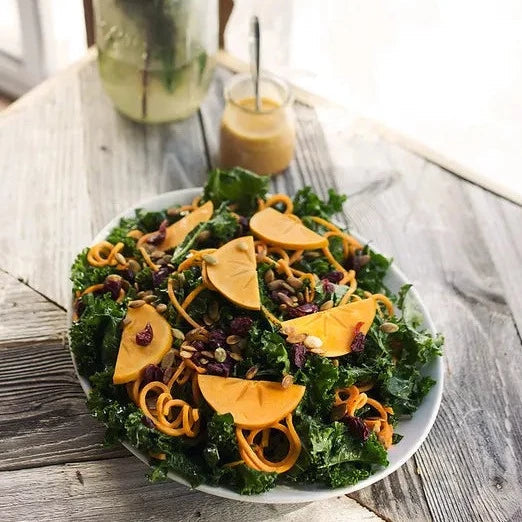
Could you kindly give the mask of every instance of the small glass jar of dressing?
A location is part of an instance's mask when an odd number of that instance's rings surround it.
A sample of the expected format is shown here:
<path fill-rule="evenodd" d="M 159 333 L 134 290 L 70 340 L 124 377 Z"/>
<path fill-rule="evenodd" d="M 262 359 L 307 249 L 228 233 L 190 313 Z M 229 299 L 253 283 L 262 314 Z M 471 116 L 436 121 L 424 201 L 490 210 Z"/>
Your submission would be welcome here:
<path fill-rule="evenodd" d="M 221 167 L 228 168 L 239 166 L 259 174 L 268 175 L 280 172 L 287 168 L 293 158 L 295 146 L 295 125 L 292 107 L 293 99 L 289 85 L 284 81 L 274 76 L 264 75 L 259 78 L 260 110 L 256 111 L 254 87 L 250 74 L 241 74 L 233 77 L 225 87 L 226 104 L 221 122 L 220 141 Z"/>

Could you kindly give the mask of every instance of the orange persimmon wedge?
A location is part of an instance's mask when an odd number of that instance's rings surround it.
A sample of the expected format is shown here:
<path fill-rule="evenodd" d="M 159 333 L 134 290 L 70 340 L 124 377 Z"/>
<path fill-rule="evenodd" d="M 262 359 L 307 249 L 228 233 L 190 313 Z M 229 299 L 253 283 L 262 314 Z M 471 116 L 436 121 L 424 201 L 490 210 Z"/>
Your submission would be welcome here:
<path fill-rule="evenodd" d="M 254 310 L 259 310 L 261 305 L 258 284 L 253 236 L 244 236 L 228 242 L 209 256 L 215 263 L 205 262 L 206 274 L 210 282 L 221 294 L 239 307 Z"/>
<path fill-rule="evenodd" d="M 158 364 L 171 347 L 173 339 L 170 326 L 166 319 L 156 311 L 154 307 L 147 303 L 138 308 L 129 308 L 126 317 L 130 322 L 124 327 L 117 358 L 113 379 L 114 384 L 124 384 L 137 379 L 142 369 L 150 364 Z M 137 344 L 135 335 L 146 327 L 148 322 L 151 326 L 153 335 L 151 343 L 145 346 Z"/>
<path fill-rule="evenodd" d="M 168 227 L 167 226 L 165 239 L 160 244 L 156 245 L 157 249 L 164 251 L 169 250 L 179 245 L 191 231 L 195 229 L 200 223 L 208 221 L 212 217 L 213 211 L 213 203 L 208 201 L 182 218 Z M 151 232 L 140 237 L 137 244 L 141 247 L 152 236 L 158 232 Z"/>
<path fill-rule="evenodd" d="M 246 429 L 252 429 L 266 427 L 272 425 L 294 411 L 301 400 L 305 390 L 304 386 L 292 384 L 287 388 L 283 388 L 280 382 L 257 381 L 228 377 L 223 377 L 204 374 L 198 374 L 198 381 L 199 387 L 204 398 L 216 412 L 220 414 L 231 413 L 237 426 Z"/>
<path fill-rule="evenodd" d="M 375 300 L 371 299 L 358 300 L 338 307 L 297 318 L 285 321 L 281 324 L 284 330 L 293 328 L 296 333 L 316 336 L 323 341 L 321 349 L 326 357 L 336 357 L 344 355 L 351 351 L 351 344 L 355 336 L 357 323 L 363 323 L 358 330 L 364 334 L 368 331 L 374 319 L 376 311 Z"/>
<path fill-rule="evenodd" d="M 292 250 L 305 249 L 316 249 L 328 246 L 328 240 L 305 226 L 298 220 L 286 214 L 284 214 L 270 207 L 260 211 L 253 215 L 250 221 L 250 228 L 255 235 L 271 245 L 277 246 Z"/>

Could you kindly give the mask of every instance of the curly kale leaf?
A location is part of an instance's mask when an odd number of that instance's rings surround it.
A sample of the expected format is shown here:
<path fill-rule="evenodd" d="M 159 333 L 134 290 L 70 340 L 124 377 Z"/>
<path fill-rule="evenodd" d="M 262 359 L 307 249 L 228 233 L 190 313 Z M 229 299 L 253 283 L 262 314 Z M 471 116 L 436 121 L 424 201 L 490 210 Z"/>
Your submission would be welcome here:
<path fill-rule="evenodd" d="M 204 201 L 212 200 L 215 206 L 219 206 L 224 202 L 232 202 L 237 205 L 237 211 L 241 214 L 251 215 L 257 208 L 257 198 L 264 198 L 268 189 L 269 179 L 267 176 L 260 176 L 254 173 L 244 169 L 236 167 L 228 170 L 216 169 L 210 172 L 209 177 L 204 189 Z"/>
<path fill-rule="evenodd" d="M 294 197 L 294 214 L 300 217 L 309 216 L 316 216 L 325 219 L 330 219 L 333 215 L 342 211 L 343 204 L 347 198 L 345 195 L 338 194 L 333 188 L 328 189 L 328 200 L 322 201 L 309 185 L 298 191 Z"/>
<path fill-rule="evenodd" d="M 71 274 L 70 278 L 73 284 L 73 292 L 86 290 L 85 289 L 92 285 L 102 283 L 109 274 L 117 272 L 114 267 L 92 267 L 87 260 L 87 255 L 89 251 L 89 248 L 85 248 L 76 258 L 71 268 Z"/>

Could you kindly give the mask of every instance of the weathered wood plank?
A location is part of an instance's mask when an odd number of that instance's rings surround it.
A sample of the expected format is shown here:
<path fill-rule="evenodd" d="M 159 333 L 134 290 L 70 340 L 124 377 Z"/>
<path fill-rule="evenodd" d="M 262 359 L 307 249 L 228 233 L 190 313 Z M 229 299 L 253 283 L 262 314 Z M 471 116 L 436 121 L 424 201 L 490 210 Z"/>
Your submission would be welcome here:
<path fill-rule="evenodd" d="M 201 493 L 171 482 L 156 484 L 147 483 L 144 477 L 145 467 L 134 458 L 122 458 L 102 461 L 62 465 L 0 473 L 2 492 L 0 499 L 0 511 L 3 521 L 36 520 L 44 521 L 51 520 L 109 520 L 113 521 L 148 520 L 209 521 L 219 519 L 230 521 L 270 521 L 279 520 L 291 522 L 306 520 L 327 520 L 333 522 L 363 522 L 377 521 L 381 519 L 346 496 L 316 503 L 291 505 L 269 505 L 232 501 Z"/>
<path fill-rule="evenodd" d="M 38 345 L 0 346 L 0 451 L 2 455 L 0 470 L 8 470 L 83 460 L 91 460 L 129 454 L 122 448 L 107 450 L 102 447 L 104 427 L 90 416 L 85 405 L 85 396 L 77 380 L 68 351 L 61 343 L 43 343 Z"/>
<path fill-rule="evenodd" d="M 29 342 L 35 344 L 42 342 L 62 341 L 65 334 L 65 312 L 57 306 L 24 284 L 0 269 L 0 346 L 17 345 Z"/>

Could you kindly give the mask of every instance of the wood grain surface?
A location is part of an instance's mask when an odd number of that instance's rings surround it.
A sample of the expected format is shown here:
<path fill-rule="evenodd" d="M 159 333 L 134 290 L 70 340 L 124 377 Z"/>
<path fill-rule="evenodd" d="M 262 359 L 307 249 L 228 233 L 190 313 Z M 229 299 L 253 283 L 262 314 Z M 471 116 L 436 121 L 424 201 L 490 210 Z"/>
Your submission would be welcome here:
<path fill-rule="evenodd" d="M 352 228 L 373 241 L 381 251 L 392 256 L 416 286 L 431 311 L 436 325 L 446 335 L 446 379 L 442 409 L 428 439 L 413 458 L 386 479 L 350 496 L 302 506 L 268 506 L 220 500 L 173 483 L 150 485 L 144 478 L 145 468 L 122 448 L 107 450 L 102 447 L 103 428 L 90 418 L 64 342 L 65 312 L 69 296 L 68 271 L 72 257 L 113 215 L 155 193 L 203 184 L 208 167 L 218 164 L 219 122 L 223 105 L 222 88 L 230 73 L 220 68 L 200 112 L 182 123 L 143 127 L 118 116 L 103 93 L 92 56 L 0 114 L 0 159 L 5 191 L 0 218 L 0 338 L 0 516 L 2 520 L 122 520 L 132 518 L 140 520 L 292 520 L 495 521 L 522 520 L 521 425 L 522 325 L 521 208 L 469 183 L 386 140 L 370 128 L 330 133 L 328 122 L 321 126 L 312 107 L 296 104 L 298 146 L 295 160 L 286 174 L 273 178 L 273 190 L 292 193 L 309 183 L 322 195 L 332 186 L 351 195 L 345 209 Z"/>

